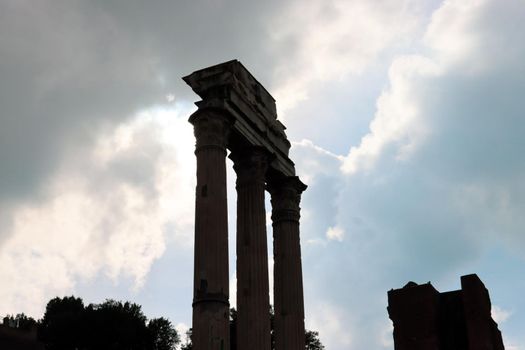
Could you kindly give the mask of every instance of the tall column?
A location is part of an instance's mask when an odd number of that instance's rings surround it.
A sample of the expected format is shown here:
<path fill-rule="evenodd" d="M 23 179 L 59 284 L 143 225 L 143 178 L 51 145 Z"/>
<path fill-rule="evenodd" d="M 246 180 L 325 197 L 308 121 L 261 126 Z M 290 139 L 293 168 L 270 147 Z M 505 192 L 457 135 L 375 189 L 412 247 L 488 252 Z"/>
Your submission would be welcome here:
<path fill-rule="evenodd" d="M 230 346 L 229 331 L 229 281 L 228 258 L 228 235 L 226 181 L 226 167 L 225 162 L 227 141 L 230 123 L 227 117 L 212 110 L 198 110 L 191 116 L 189 121 L 193 124 L 196 141 L 197 175 L 195 221 L 194 291 L 192 337 L 194 350 L 228 350 Z"/>
<path fill-rule="evenodd" d="M 268 189 L 271 194 L 273 228 L 274 248 L 274 272 L 275 346 L 275 350 L 305 350 L 304 306 L 301 255 L 299 231 L 300 208 L 299 206 L 301 193 L 307 188 L 296 176 L 286 178 L 269 184 Z"/>
<path fill-rule="evenodd" d="M 270 350 L 269 288 L 268 261 L 266 226 L 265 197 L 265 176 L 268 164 L 268 154 L 261 148 L 250 147 L 237 153 L 233 152 L 231 156 L 237 176 L 236 188 L 238 197 L 237 202 L 237 306 L 238 310 L 237 327 L 237 345 L 239 350 Z"/>

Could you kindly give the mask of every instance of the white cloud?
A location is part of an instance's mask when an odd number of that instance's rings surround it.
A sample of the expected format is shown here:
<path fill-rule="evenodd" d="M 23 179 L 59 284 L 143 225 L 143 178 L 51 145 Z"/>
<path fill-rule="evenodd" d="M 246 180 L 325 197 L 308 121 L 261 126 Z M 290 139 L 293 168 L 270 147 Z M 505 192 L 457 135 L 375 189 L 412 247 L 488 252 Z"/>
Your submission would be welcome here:
<path fill-rule="evenodd" d="M 307 139 L 300 142 L 296 142 L 292 143 L 291 156 L 296 163 L 297 173 L 303 182 L 309 186 L 302 196 L 301 205 L 301 212 L 302 242 L 306 242 L 309 245 L 324 245 L 326 241 L 327 226 L 336 226 L 338 220 L 337 215 L 338 211 L 335 206 L 339 196 L 339 192 L 343 185 L 340 169 L 343 157 L 336 155 L 317 146 Z"/>
<path fill-rule="evenodd" d="M 435 52 L 433 52 L 443 64 L 452 64 L 458 61 L 462 61 L 467 57 L 472 56 L 477 51 L 479 42 L 478 33 L 472 25 L 479 19 L 479 15 L 488 4 L 489 0 L 468 0 L 464 1 L 445 1 L 440 8 L 434 12 L 425 37 L 425 43 Z M 477 62 L 471 62 L 475 66 Z"/>
<path fill-rule="evenodd" d="M 11 282 L 2 288 L 0 308 L 3 312 L 25 312 L 37 317 L 41 314 L 46 301 L 57 295 L 73 293 L 77 282 L 90 280 L 102 273 L 117 283 L 123 278 L 132 278 L 135 288 L 140 288 L 144 283 L 152 263 L 162 255 L 165 249 L 166 225 L 170 224 L 180 247 L 191 246 L 191 231 L 193 212 L 193 167 L 186 161 L 187 153 L 191 155 L 193 146 L 191 127 L 187 127 L 185 117 L 181 118 L 178 111 L 153 110 L 142 114 L 131 122 L 120 126 L 102 137 L 95 148 L 83 154 L 74 154 L 78 158 L 65 164 L 48 185 L 43 198 L 37 202 L 25 202 L 14 208 L 12 232 L 0 248 L 0 278 Z"/>
<path fill-rule="evenodd" d="M 515 176 L 525 170 L 516 151 L 522 141 L 515 130 L 522 130 L 524 126 L 519 116 L 522 100 L 510 86 L 522 86 L 525 82 L 504 64 L 500 55 L 487 48 L 498 43 L 496 39 L 514 35 L 514 25 L 502 25 L 490 15 L 496 10 L 501 15 L 506 7 L 510 22 L 517 26 L 520 16 L 511 4 L 501 7 L 490 1 L 468 1 L 446 1 L 433 15 L 425 36 L 428 51 L 424 54 L 399 56 L 394 60 L 389 71 L 389 85 L 378 99 L 376 112 L 369 131 L 361 140 L 360 144 L 352 148 L 342 164 L 342 171 L 350 176 L 349 181 L 370 187 L 367 194 L 382 190 L 376 194 L 384 200 L 394 200 L 386 194 L 395 188 L 400 192 L 397 204 L 384 203 L 383 219 L 395 214 L 414 218 L 427 203 L 425 197 L 434 203 L 428 207 L 432 213 L 419 223 L 429 228 L 420 227 L 423 231 L 442 230 L 458 230 L 456 238 L 473 239 L 473 232 L 499 239 L 504 238 L 512 242 L 519 238 L 518 229 L 524 220 L 515 210 L 522 207 L 523 188 Z M 447 216 L 448 223 L 435 225 L 429 220 L 439 220 L 435 214 Z M 392 217 L 393 221 L 385 226 L 403 225 L 398 218 Z M 523 44 L 521 49 L 512 49 L 510 56 L 525 50 Z M 418 204 L 408 202 L 417 198 L 422 201 Z M 506 56 L 504 63 L 515 62 Z M 415 228 L 403 227 L 406 233 Z M 420 220 L 412 219 L 407 222 L 415 223 Z M 499 230 L 500 237 L 492 236 Z M 521 70 L 522 63 L 514 69 Z M 477 241 L 468 248 L 479 245 Z M 350 198 L 357 194 L 347 193 Z"/>
<path fill-rule="evenodd" d="M 345 233 L 344 229 L 338 226 L 334 226 L 336 227 L 329 227 L 326 233 L 326 237 L 330 240 L 335 240 L 341 242 L 343 241 L 345 234 Z"/>
<path fill-rule="evenodd" d="M 274 94 L 279 102 L 278 106 L 281 116 L 285 116 L 287 110 L 293 107 L 299 102 L 308 98 L 313 85 L 333 80 L 341 80 L 349 74 L 359 74 L 372 65 L 380 54 L 393 46 L 398 46 L 411 40 L 412 33 L 419 24 L 417 14 L 419 10 L 416 2 L 382 0 L 376 2 L 331 0 L 333 1 L 294 1 L 272 21 L 271 28 L 279 28 L 279 31 L 272 31 L 273 46 L 287 50 L 293 46 L 292 55 L 286 57 L 274 73 L 277 83 Z"/>
<path fill-rule="evenodd" d="M 314 144 L 311 140 L 304 139 L 299 142 L 292 142 L 291 157 L 296 160 L 297 171 L 303 182 L 309 185 L 313 185 L 319 177 L 326 176 L 337 176 L 339 172 L 338 168 L 344 158 L 344 157 L 336 155 Z"/>
<path fill-rule="evenodd" d="M 395 159 L 401 161 L 409 157 L 429 133 L 428 127 L 422 117 L 420 107 L 414 97 L 417 93 L 417 86 L 412 85 L 412 79 L 421 75 L 430 76 L 436 76 L 439 71 L 438 66 L 429 59 L 421 56 L 404 56 L 396 59 L 392 64 L 389 72 L 390 86 L 379 98 L 377 102 L 377 111 L 373 120 L 370 124 L 370 132 L 362 138 L 360 145 L 352 148 L 342 167 L 343 171 L 350 174 L 360 171 L 369 171 L 383 154 L 388 146 L 393 144 L 396 148 Z"/>
<path fill-rule="evenodd" d="M 181 340 L 182 345 L 183 344 L 185 344 L 186 340 L 186 334 L 190 327 L 187 324 L 183 323 L 177 323 L 175 326 L 175 328 Z"/>
<path fill-rule="evenodd" d="M 352 326 L 349 322 L 349 318 L 344 310 L 332 304 L 325 301 L 317 301 L 319 302 L 308 311 L 305 328 L 318 331 L 320 340 L 327 349 L 346 349 L 351 348 L 353 339 Z"/>
<path fill-rule="evenodd" d="M 496 305 L 493 305 L 491 311 L 492 318 L 493 318 L 496 323 L 500 324 L 506 322 L 512 314 L 512 312 L 507 310 L 505 310 L 500 307 Z"/>
<path fill-rule="evenodd" d="M 391 321 L 386 321 L 384 327 L 381 332 L 380 337 L 380 341 L 381 345 L 385 348 L 389 348 L 390 349 L 394 347 L 393 330 L 394 329 L 393 325 Z"/>

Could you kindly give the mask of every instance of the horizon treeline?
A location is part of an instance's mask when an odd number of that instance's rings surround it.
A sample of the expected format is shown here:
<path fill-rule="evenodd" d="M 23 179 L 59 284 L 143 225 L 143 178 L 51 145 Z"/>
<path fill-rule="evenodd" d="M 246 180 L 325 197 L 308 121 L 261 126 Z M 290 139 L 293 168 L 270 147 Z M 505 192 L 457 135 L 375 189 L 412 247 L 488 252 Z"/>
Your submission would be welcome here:
<path fill-rule="evenodd" d="M 191 328 L 185 335 L 185 341 L 181 342 L 181 337 L 169 319 L 163 317 L 148 319 L 142 311 L 142 307 L 135 303 L 118 301 L 111 299 L 106 299 L 103 303 L 84 305 L 83 299 L 72 296 L 61 297 L 55 297 L 48 302 L 42 319 L 36 320 L 22 313 L 15 315 L 6 315 L 3 319 L 4 323 L 11 327 L 23 330 L 30 330 L 36 327 L 37 339 L 44 344 L 46 350 L 100 350 L 104 349 L 119 350 L 192 350 L 191 335 Z M 305 350 L 324 350 L 318 332 L 306 330 Z M 232 307 L 230 314 L 231 350 L 237 350 L 235 339 L 237 324 L 237 311 Z M 274 309 L 270 307 L 272 350 L 275 348 L 274 339 Z"/>

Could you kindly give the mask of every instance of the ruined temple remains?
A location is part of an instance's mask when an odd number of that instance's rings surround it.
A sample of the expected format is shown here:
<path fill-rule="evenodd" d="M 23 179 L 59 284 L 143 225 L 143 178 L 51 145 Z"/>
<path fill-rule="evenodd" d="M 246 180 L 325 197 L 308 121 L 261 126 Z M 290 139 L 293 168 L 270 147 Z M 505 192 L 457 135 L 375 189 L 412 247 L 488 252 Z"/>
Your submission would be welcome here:
<path fill-rule="evenodd" d="M 188 120 L 193 124 L 196 139 L 197 177 L 196 195 L 193 317 L 193 350 L 230 350 L 229 306 L 228 232 L 226 186 L 226 158 L 228 149 L 236 172 L 237 208 L 236 262 L 237 276 L 237 348 L 241 350 L 270 350 L 270 338 L 268 262 L 265 202 L 265 191 L 271 194 L 273 232 L 275 332 L 275 346 L 277 350 L 305 350 L 303 287 L 299 233 L 300 197 L 306 187 L 295 174 L 294 164 L 289 157 L 290 143 L 286 137 L 284 125 L 277 120 L 275 100 L 238 60 L 234 60 L 194 72 L 182 79 L 203 99 L 195 104 L 199 107 Z"/>
<path fill-rule="evenodd" d="M 491 316 L 491 305 L 488 291 L 476 274 L 461 276 L 461 290 L 440 293 L 429 283 L 419 285 L 411 281 L 401 289 L 392 290 L 388 291 L 388 312 L 394 326 L 394 338 L 395 350 L 504 350 L 502 337 L 496 323 Z"/>

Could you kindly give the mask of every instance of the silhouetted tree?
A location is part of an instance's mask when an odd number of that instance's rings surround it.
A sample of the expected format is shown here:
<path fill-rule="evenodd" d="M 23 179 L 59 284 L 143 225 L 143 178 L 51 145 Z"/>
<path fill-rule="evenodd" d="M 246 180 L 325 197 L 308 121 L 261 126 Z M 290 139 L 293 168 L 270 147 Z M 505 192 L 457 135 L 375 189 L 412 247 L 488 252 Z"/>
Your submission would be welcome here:
<path fill-rule="evenodd" d="M 101 304 L 95 305 L 90 304 L 86 309 L 85 318 L 87 336 L 86 341 L 86 347 L 89 349 L 120 349 L 133 350 L 152 349 L 153 338 L 146 325 L 146 316 L 142 313 L 140 305 L 127 302 L 123 303 L 119 301 L 111 300 L 107 300 Z"/>
<path fill-rule="evenodd" d="M 158 318 L 150 320 L 148 324 L 148 329 L 152 337 L 153 341 L 153 350 L 173 350 L 180 342 L 180 338 L 177 332 L 174 328 L 169 320 L 161 317 L 162 318 Z"/>
<path fill-rule="evenodd" d="M 192 350 L 192 328 L 190 328 L 186 333 L 186 339 L 185 343 L 181 346 L 181 350 Z"/>
<path fill-rule="evenodd" d="M 82 300 L 73 296 L 61 298 L 54 298 L 48 302 L 45 313 L 38 329 L 38 338 L 45 343 L 46 350 L 67 350 L 71 349 L 82 348 L 83 330 L 83 316 L 85 308 Z"/>
<path fill-rule="evenodd" d="M 326 348 L 322 345 L 322 344 L 319 338 L 319 333 L 315 331 L 311 331 L 307 330 L 305 335 L 306 337 L 306 343 L 305 350 L 322 350 Z"/>
<path fill-rule="evenodd" d="M 132 303 L 108 300 L 100 304 L 91 304 L 85 307 L 81 299 L 73 297 L 54 298 L 47 305 L 45 314 L 39 326 L 38 335 L 40 340 L 44 343 L 47 350 L 173 350 L 180 341 L 177 333 L 170 321 L 164 318 L 153 319 L 146 325 L 147 319 L 143 313 L 140 305 Z"/>
<path fill-rule="evenodd" d="M 38 332 L 39 339 L 43 341 L 47 350 L 174 350 L 180 343 L 180 338 L 170 321 L 164 318 L 153 319 L 148 322 L 139 305 L 133 303 L 108 300 L 100 304 L 91 304 L 85 307 L 81 299 L 72 297 L 56 298 L 49 301 L 43 318 L 39 325 Z M 319 339 L 318 332 L 306 330 L 306 350 L 323 350 L 324 347 Z M 230 314 L 231 350 L 237 350 L 237 311 L 232 307 Z M 15 316 L 5 317 L 16 321 L 23 327 L 29 327 L 37 322 L 22 314 Z M 271 350 L 275 349 L 274 330 L 274 311 L 270 306 L 271 344 Z M 181 350 L 192 350 L 191 327 L 186 333 L 186 341 L 181 346 Z"/>
<path fill-rule="evenodd" d="M 27 316 L 23 313 L 19 314 L 15 315 L 17 316 L 10 315 L 6 315 L 3 319 L 3 323 L 15 328 L 23 330 L 29 330 L 33 327 L 37 325 L 37 322 L 32 318 Z"/>

